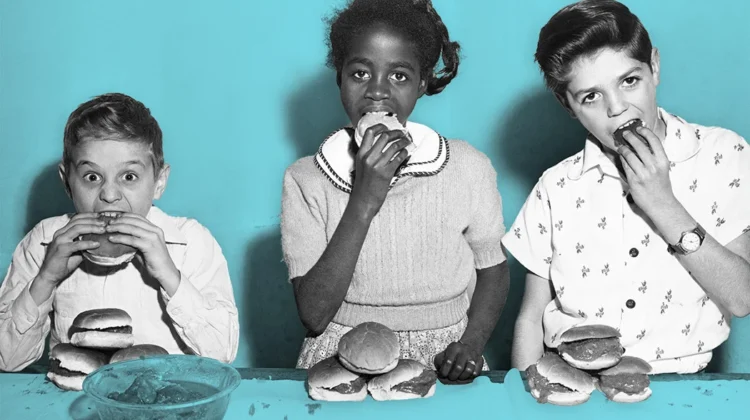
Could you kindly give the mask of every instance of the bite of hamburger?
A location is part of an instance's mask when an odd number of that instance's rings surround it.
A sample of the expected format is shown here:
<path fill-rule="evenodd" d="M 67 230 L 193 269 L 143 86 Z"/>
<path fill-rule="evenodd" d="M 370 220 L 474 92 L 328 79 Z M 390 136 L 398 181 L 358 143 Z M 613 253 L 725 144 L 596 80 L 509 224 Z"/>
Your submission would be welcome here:
<path fill-rule="evenodd" d="M 76 347 L 68 343 L 62 343 L 55 346 L 50 352 L 50 364 L 48 372 L 46 376 L 52 382 L 61 389 L 70 390 L 81 391 L 83 382 L 87 375 L 91 373 L 100 367 L 107 364 L 108 358 L 105 354 L 95 350 Z"/>
<path fill-rule="evenodd" d="M 397 334 L 384 325 L 373 322 L 366 322 L 357 326 L 342 336 L 338 345 L 338 354 L 340 362 L 349 370 L 353 372 L 370 375 L 377 375 L 386 373 L 392 370 L 397 366 L 400 354 L 400 346 Z"/>
<path fill-rule="evenodd" d="M 529 366 L 526 372 L 531 395 L 541 403 L 549 403 L 554 405 L 569 406 L 581 404 L 587 401 L 595 388 L 595 381 L 593 377 L 586 373 L 569 365 L 556 354 L 548 352 L 536 364 Z"/>
<path fill-rule="evenodd" d="M 373 378 L 369 381 L 367 388 L 369 392 L 375 400 L 379 401 L 396 400 L 402 400 L 422 398 L 428 398 L 434 395 L 436 385 L 437 375 L 435 371 L 414 360 L 406 359 L 400 359 L 396 368 L 387 373 Z"/>
<path fill-rule="evenodd" d="M 624 349 L 619 340 L 620 334 L 616 329 L 606 325 L 586 325 L 572 328 L 564 332 L 560 338 L 561 343 L 557 349 L 562 358 L 574 367 L 586 370 L 597 370 L 607 368 L 616 365 L 624 353 Z"/>
<path fill-rule="evenodd" d="M 395 130 L 401 130 L 410 143 L 406 148 L 408 155 L 411 156 L 416 147 L 409 133 L 404 126 L 398 121 L 396 114 L 385 112 L 370 112 L 364 114 L 360 119 L 357 124 L 354 137 L 357 146 L 361 146 L 362 140 L 366 130 L 374 125 L 381 124 L 385 126 L 388 131 Z M 388 148 L 387 144 L 384 150 Z"/>
<path fill-rule="evenodd" d="M 109 363 L 113 363 L 120 362 L 153 356 L 163 355 L 167 355 L 168 353 L 165 349 L 159 346 L 150 344 L 139 344 L 116 351 L 111 357 Z"/>
<path fill-rule="evenodd" d="M 365 399 L 367 394 L 367 383 L 365 377 L 349 371 L 339 362 L 335 356 L 333 356 L 319 362 L 307 370 L 307 387 L 309 396 L 314 400 L 329 401 L 361 401 Z"/>
<path fill-rule="evenodd" d="M 649 363 L 639 358 L 628 356 L 623 356 L 618 364 L 606 370 L 599 372 L 599 381 L 597 386 L 605 395 L 609 399 L 616 402 L 628 403 L 639 402 L 648 398 L 652 393 L 648 374 L 652 369 Z"/>
<path fill-rule="evenodd" d="M 84 258 L 97 265 L 104 266 L 117 266 L 131 261 L 135 255 L 136 249 L 128 245 L 110 242 L 108 238 L 111 234 L 106 232 L 101 234 L 90 234 L 82 235 L 80 240 L 95 241 L 99 243 L 99 247 L 89 250 L 83 252 Z M 99 214 L 99 220 L 103 221 L 107 224 L 121 216 L 123 212 L 111 212 L 103 212 Z"/>
<path fill-rule="evenodd" d="M 76 346 L 99 349 L 118 349 L 130 347 L 135 342 L 132 333 L 132 320 L 129 314 L 124 310 L 115 308 L 104 308 L 84 311 L 77 315 L 72 324 L 69 333 L 71 343 Z"/>

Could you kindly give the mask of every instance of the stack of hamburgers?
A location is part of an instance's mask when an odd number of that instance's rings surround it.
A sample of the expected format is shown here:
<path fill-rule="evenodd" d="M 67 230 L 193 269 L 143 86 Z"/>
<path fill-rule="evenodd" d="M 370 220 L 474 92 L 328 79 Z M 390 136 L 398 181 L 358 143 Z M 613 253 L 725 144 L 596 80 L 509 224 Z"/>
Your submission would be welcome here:
<path fill-rule="evenodd" d="M 125 310 L 113 308 L 87 310 L 80 313 L 74 320 L 69 331 L 70 343 L 62 343 L 55 346 L 50 353 L 50 366 L 46 377 L 62 389 L 80 391 L 85 377 L 92 372 L 105 364 L 128 360 L 152 355 L 167 354 L 166 350 L 158 346 L 152 345 L 133 345 L 134 339 L 132 332 L 132 319 Z"/>
<path fill-rule="evenodd" d="M 587 401 L 594 389 L 598 387 L 610 400 L 617 402 L 636 402 L 645 400 L 651 395 L 650 382 L 648 377 L 651 367 L 646 361 L 635 357 L 623 356 L 624 350 L 619 340 L 621 334 L 615 329 L 605 325 L 588 325 L 570 329 L 561 335 L 561 343 L 557 349 L 557 353 L 548 352 L 538 362 L 527 369 L 527 378 L 531 393 L 540 403 L 549 403 L 559 405 L 577 405 Z"/>
<path fill-rule="evenodd" d="M 400 359 L 400 348 L 397 335 L 383 324 L 368 322 L 359 325 L 344 335 L 339 342 L 337 355 L 325 359 L 308 369 L 307 387 L 309 395 L 313 400 L 334 401 L 361 401 L 365 399 L 368 391 L 375 400 L 400 400 L 431 397 L 435 391 L 437 373 L 416 361 L 407 359 Z"/>

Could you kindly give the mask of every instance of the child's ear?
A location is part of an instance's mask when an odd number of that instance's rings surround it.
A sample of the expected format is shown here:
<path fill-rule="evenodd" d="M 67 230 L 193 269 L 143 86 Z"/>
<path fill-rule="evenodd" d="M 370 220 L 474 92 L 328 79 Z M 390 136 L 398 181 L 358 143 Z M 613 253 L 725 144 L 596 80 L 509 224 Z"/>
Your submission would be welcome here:
<path fill-rule="evenodd" d="M 425 94 L 427 87 L 427 82 L 425 79 L 421 79 L 419 85 L 418 91 L 419 95 L 419 97 L 421 97 Z"/>
<path fill-rule="evenodd" d="M 557 100 L 573 119 L 577 119 L 576 115 L 575 114 L 569 104 L 569 102 L 566 97 L 559 93 L 554 93 L 555 97 Z"/>
<path fill-rule="evenodd" d="M 652 51 L 650 64 L 651 64 L 652 73 L 654 78 L 655 85 L 658 86 L 660 79 L 660 56 L 659 52 L 657 48 L 653 48 Z"/>
<path fill-rule="evenodd" d="M 72 199 L 71 191 L 70 188 L 67 176 L 65 164 L 61 162 L 58 166 L 58 173 L 63 184 L 66 193 L 69 198 Z"/>
<path fill-rule="evenodd" d="M 168 179 L 170 172 L 170 165 L 165 163 L 161 170 L 159 172 L 157 176 L 156 183 L 154 191 L 153 199 L 156 200 L 160 198 L 166 188 Z"/>

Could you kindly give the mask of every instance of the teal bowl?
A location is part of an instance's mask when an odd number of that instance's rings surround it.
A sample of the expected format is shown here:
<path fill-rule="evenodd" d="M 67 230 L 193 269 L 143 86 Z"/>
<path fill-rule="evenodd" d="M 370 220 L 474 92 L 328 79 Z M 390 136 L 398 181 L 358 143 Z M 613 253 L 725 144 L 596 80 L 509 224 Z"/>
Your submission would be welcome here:
<path fill-rule="evenodd" d="M 223 419 L 227 409 L 231 393 L 239 386 L 241 378 L 236 369 L 214 359 L 190 355 L 160 355 L 106 365 L 89 374 L 83 383 L 83 391 L 93 400 L 99 416 L 102 420 L 203 419 L 215 420 Z M 132 387 L 137 378 L 139 383 Z"/>

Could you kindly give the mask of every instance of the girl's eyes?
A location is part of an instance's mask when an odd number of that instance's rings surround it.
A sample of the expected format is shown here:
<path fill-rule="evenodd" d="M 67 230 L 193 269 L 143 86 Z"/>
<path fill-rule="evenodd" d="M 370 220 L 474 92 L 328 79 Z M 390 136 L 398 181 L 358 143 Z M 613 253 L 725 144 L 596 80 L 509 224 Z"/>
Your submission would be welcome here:
<path fill-rule="evenodd" d="M 358 70 L 353 73 L 353 77 L 356 79 L 364 79 L 368 77 L 368 73 L 362 70 Z"/>
<path fill-rule="evenodd" d="M 404 82 L 409 78 L 403 73 L 393 73 L 391 76 L 395 81 L 400 82 Z"/>

